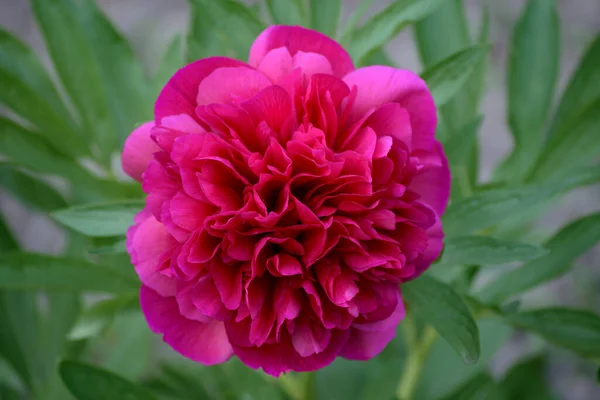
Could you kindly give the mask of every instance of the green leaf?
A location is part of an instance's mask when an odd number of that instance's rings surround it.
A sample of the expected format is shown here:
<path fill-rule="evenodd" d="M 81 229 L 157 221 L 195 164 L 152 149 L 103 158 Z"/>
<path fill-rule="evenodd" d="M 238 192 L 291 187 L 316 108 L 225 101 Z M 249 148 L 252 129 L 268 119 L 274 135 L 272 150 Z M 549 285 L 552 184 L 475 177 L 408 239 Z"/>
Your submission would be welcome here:
<path fill-rule="evenodd" d="M 242 59 L 246 58 L 252 43 L 265 27 L 255 10 L 238 0 L 189 0 L 192 11 L 192 22 L 188 41 L 189 51 L 188 58 L 196 59 L 212 55 L 227 55 Z"/>
<path fill-rule="evenodd" d="M 508 121 L 515 143 L 513 152 L 503 167 L 504 171 L 502 176 L 510 180 L 519 181 L 532 165 L 542 146 L 543 140 L 542 133 L 552 101 L 558 75 L 560 52 L 560 37 L 558 17 L 554 0 L 529 0 L 524 12 L 513 30 L 508 63 Z"/>
<path fill-rule="evenodd" d="M 440 107 L 445 104 L 457 94 L 471 76 L 476 66 L 478 65 L 489 50 L 489 46 L 474 46 L 455 53 L 436 64 L 428 68 L 421 74 L 422 78 L 426 81 L 431 91 L 437 106 Z"/>
<path fill-rule="evenodd" d="M 79 340 L 94 337 L 101 333 L 112 321 L 117 313 L 126 310 L 132 310 L 139 309 L 139 300 L 136 292 L 131 294 L 126 294 L 105 300 L 100 301 L 92 306 L 81 314 L 68 334 L 69 340 Z"/>
<path fill-rule="evenodd" d="M 22 400 L 25 396 L 21 393 L 19 393 L 5 384 L 0 383 L 0 398 L 3 400 Z"/>
<path fill-rule="evenodd" d="M 94 49 L 87 39 L 87 33 L 85 28 L 78 19 L 77 6 L 70 0 L 31 0 L 31 6 L 42 33 L 55 68 L 65 88 L 82 120 L 82 132 L 86 132 L 95 138 L 101 150 L 100 154 L 104 156 L 104 161 L 107 162 L 108 152 L 114 148 L 116 143 L 115 126 L 111 116 L 107 91 L 102 80 L 102 73 L 94 53 Z"/>
<path fill-rule="evenodd" d="M 475 376 L 453 392 L 441 398 L 440 400 L 497 400 L 504 399 L 503 393 L 490 375 L 484 372 L 481 372 Z"/>
<path fill-rule="evenodd" d="M 547 253 L 545 249 L 525 243 L 513 241 L 502 240 L 484 236 L 459 236 L 448 238 L 445 242 L 444 252 L 440 262 L 443 264 L 461 264 L 465 265 L 470 264 L 484 265 L 491 264 L 500 264 L 533 259 L 541 256 Z"/>
<path fill-rule="evenodd" d="M 414 25 L 414 31 L 417 47 L 423 66 L 427 68 L 439 62 L 457 52 L 470 47 L 473 43 L 469 34 L 469 28 L 462 0 L 450 0 L 445 2 L 434 12 Z M 444 135 L 437 135 L 444 142 L 456 135 L 461 135 L 469 126 L 478 115 L 478 102 L 481 91 L 481 77 L 472 77 L 463 89 L 450 101 L 440 108 L 441 121 L 444 125 L 444 129 L 438 131 Z M 452 185 L 452 200 L 458 199 L 470 195 L 470 187 L 474 187 L 477 181 L 478 173 L 478 155 L 477 136 L 473 135 L 472 140 L 464 145 L 466 155 L 458 170 L 458 174 L 454 173 Z M 487 40 L 480 38 L 478 45 L 487 45 Z"/>
<path fill-rule="evenodd" d="M 22 379 L 28 388 L 33 389 L 40 385 L 40 364 L 38 360 L 38 347 L 37 334 L 40 330 L 40 323 L 36 307 L 37 302 L 36 293 L 0 290 L 0 317 L 2 321 L 2 329 L 0 329 L 0 354 L 7 360 Z"/>
<path fill-rule="evenodd" d="M 126 274 L 106 266 L 99 265 L 86 260 L 32 253 L 11 252 L 0 255 L 0 288 L 11 289 L 38 289 L 68 291 L 92 291 L 121 293 L 139 289 L 140 283 Z"/>
<path fill-rule="evenodd" d="M 335 36 L 337 31 L 342 9 L 342 0 L 331 0 L 327 1 L 315 0 L 310 0 L 310 3 L 311 27 L 331 37 Z"/>
<path fill-rule="evenodd" d="M 0 80 L 1 84 L 0 97 L 0 104 L 4 104 L 43 131 L 43 136 L 56 149 L 71 155 L 88 154 L 87 146 L 78 132 L 76 126 L 47 74 L 36 55 L 29 48 L 6 31 L 0 28 Z"/>
<path fill-rule="evenodd" d="M 68 206 L 63 196 L 59 193 L 51 186 L 45 182 L 28 174 L 15 169 L 12 165 L 0 162 L 0 186 L 12 195 L 27 205 L 42 211 L 48 212 Z"/>
<path fill-rule="evenodd" d="M 555 132 L 548 140 L 544 146 L 530 176 L 531 180 L 543 181 L 549 181 L 567 176 L 575 169 L 588 165 L 597 159 L 600 154 L 600 141 L 597 134 L 600 130 L 600 96 L 570 120 L 570 124 L 564 129 Z"/>
<path fill-rule="evenodd" d="M 170 43 L 163 55 L 157 70 L 152 79 L 152 84 L 153 88 L 152 93 L 152 98 L 156 99 L 162 89 L 171 77 L 175 74 L 177 70 L 183 67 L 185 63 L 183 48 L 184 43 L 182 37 L 177 35 Z"/>
<path fill-rule="evenodd" d="M 371 52 L 380 48 L 398 33 L 402 28 L 411 23 L 418 21 L 436 10 L 441 4 L 448 0 L 399 0 L 394 2 L 363 24 L 353 35 L 349 47 L 350 54 L 357 64 L 361 64 L 361 59 L 366 56 Z"/>
<path fill-rule="evenodd" d="M 417 279 L 401 285 L 403 297 L 408 303 L 415 315 L 431 325 L 458 353 L 466 363 L 471 364 L 478 362 L 480 354 L 479 331 L 477 325 L 470 312 L 458 294 L 448 285 L 427 276 L 422 276 Z"/>
<path fill-rule="evenodd" d="M 592 103 L 600 98 L 600 70 L 597 65 L 600 65 L 600 33 L 591 44 L 579 63 L 574 74 L 571 78 L 567 88 L 562 97 L 554 118 L 552 126 L 549 135 L 550 138 L 558 134 L 563 134 L 571 129 L 571 124 L 582 110 Z"/>
<path fill-rule="evenodd" d="M 515 400 L 551 400 L 555 398 L 552 394 L 545 377 L 546 373 L 546 364 L 544 356 L 536 356 L 536 357 L 523 361 L 511 368 L 503 380 L 500 384 L 508 399 Z"/>
<path fill-rule="evenodd" d="M 275 24 L 286 25 L 306 25 L 306 15 L 307 11 L 305 8 L 303 0 L 265 0 L 267 8 L 272 19 Z"/>
<path fill-rule="evenodd" d="M 53 212 L 51 215 L 55 220 L 72 229 L 87 236 L 94 237 L 107 237 L 124 235 L 129 227 L 133 224 L 133 218 L 144 206 L 143 202 L 137 201 L 120 201 L 120 202 L 97 204 L 87 204 Z"/>
<path fill-rule="evenodd" d="M 134 384 L 123 378 L 108 371 L 77 362 L 69 361 L 65 361 L 60 364 L 60 374 L 65 384 L 71 393 L 79 400 L 97 400 L 116 399 L 139 400 L 154 400 L 154 396 L 145 389 Z"/>
<path fill-rule="evenodd" d="M 19 246 L 17 241 L 13 235 L 9 227 L 4 220 L 0 212 L 0 253 L 2 253 L 11 250 L 17 249 Z"/>
<path fill-rule="evenodd" d="M 571 263 L 594 246 L 600 239 L 600 212 L 579 219 L 568 224 L 546 243 L 544 247 L 549 251 L 546 255 L 528 262 L 521 267 L 502 274 L 481 289 L 479 295 L 484 301 L 492 303 L 499 302 L 511 296 L 521 293 L 559 276 L 566 272 L 570 267 Z"/>
<path fill-rule="evenodd" d="M 585 357 L 592 358 L 600 358 L 600 317 L 592 312 L 565 308 L 548 308 L 531 311 L 509 314 L 504 317 L 507 322 L 514 326 L 537 334 L 555 345 L 569 349 Z"/>
<path fill-rule="evenodd" d="M 384 65 L 389 66 L 396 67 L 396 63 L 392 60 L 383 47 L 381 49 L 374 51 L 370 53 L 365 57 L 363 59 L 360 65 L 362 66 L 375 65 Z"/>
<path fill-rule="evenodd" d="M 343 43 L 344 47 L 347 47 L 351 41 L 355 29 L 358 23 L 368 10 L 373 2 L 373 0 L 360 0 L 359 4 L 355 8 L 343 27 L 342 26 L 341 32 L 338 36 L 340 42 Z"/>
<path fill-rule="evenodd" d="M 109 145 L 99 141 L 98 146 L 106 146 L 106 151 L 120 150 L 122 144 L 135 125 L 144 122 L 153 118 L 153 103 L 155 98 L 149 96 L 148 90 L 149 86 L 146 80 L 140 63 L 135 57 L 126 39 L 112 24 L 97 6 L 95 0 L 84 0 L 75 15 L 85 29 L 89 46 L 93 49 L 95 59 L 98 64 L 103 86 L 106 91 L 111 118 L 115 121 L 116 132 L 112 132 L 110 138 L 116 133 L 117 142 Z"/>

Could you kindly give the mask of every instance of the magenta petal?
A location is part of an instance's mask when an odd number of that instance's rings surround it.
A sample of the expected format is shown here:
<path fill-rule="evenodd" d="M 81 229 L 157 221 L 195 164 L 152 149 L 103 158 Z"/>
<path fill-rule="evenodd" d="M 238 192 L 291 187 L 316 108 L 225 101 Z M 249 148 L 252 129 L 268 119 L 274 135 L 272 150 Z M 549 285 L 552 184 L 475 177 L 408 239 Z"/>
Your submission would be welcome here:
<path fill-rule="evenodd" d="M 150 135 L 151 131 L 154 126 L 154 122 L 146 122 L 134 130 L 128 137 L 125 142 L 121 160 L 123 169 L 125 173 L 134 179 L 141 182 L 143 173 L 146 169 L 153 153 L 160 150 L 156 143 L 151 139 Z"/>
<path fill-rule="evenodd" d="M 127 247 L 128 251 L 131 256 L 131 261 L 142 283 L 146 285 L 164 296 L 171 296 L 175 294 L 176 284 L 174 280 L 160 273 L 159 269 L 161 256 L 175 245 L 175 241 L 168 233 L 164 226 L 155 219 L 154 216 L 149 216 L 142 222 L 130 228 L 127 234 Z M 147 213 L 144 209 L 140 214 Z"/>
<path fill-rule="evenodd" d="M 431 94 L 424 81 L 413 72 L 384 66 L 371 66 L 358 69 L 345 76 L 344 80 L 349 87 L 356 86 L 358 90 L 356 99 L 352 109 L 351 120 L 358 120 L 368 111 L 379 107 L 387 103 L 394 102 L 399 104 L 409 112 L 412 131 L 413 148 L 429 148 L 433 141 L 437 120 L 435 103 Z"/>
<path fill-rule="evenodd" d="M 196 99 L 197 105 L 203 105 L 219 103 L 224 104 L 237 104 L 251 97 L 262 89 L 270 85 L 271 83 L 268 78 L 258 71 L 247 67 L 232 67 L 230 68 L 220 68 L 215 70 L 200 82 Z"/>
<path fill-rule="evenodd" d="M 142 286 L 140 293 L 140 301 L 142 310 L 151 329 L 156 333 L 162 333 L 164 341 L 169 344 L 172 348 L 186 357 L 206 365 L 215 365 L 226 361 L 232 356 L 232 348 L 228 340 L 223 323 L 215 320 L 205 323 L 187 319 L 180 314 L 178 304 L 174 297 L 163 297 L 148 287 Z"/>
<path fill-rule="evenodd" d="M 382 321 L 370 324 L 356 324 L 352 326 L 348 341 L 340 353 L 342 357 L 353 360 L 367 360 L 379 354 L 396 335 L 397 325 L 405 317 L 405 310 L 403 302 L 400 297 L 396 309 L 389 317 Z"/>
<path fill-rule="evenodd" d="M 432 151 L 428 152 L 425 156 L 419 158 L 424 164 L 422 168 L 414 177 L 409 187 L 413 191 L 420 195 L 422 201 L 433 208 L 438 215 L 442 215 L 446 208 L 449 199 L 451 179 L 448 163 L 440 143 L 435 141 Z"/>
<path fill-rule="evenodd" d="M 253 66 L 257 67 L 271 50 L 286 47 L 290 55 L 293 56 L 300 51 L 307 53 L 315 53 L 320 54 L 328 59 L 332 67 L 334 75 L 341 78 L 354 69 L 352 61 L 348 53 L 337 42 L 318 32 L 297 26 L 271 26 L 261 33 L 257 38 L 250 49 L 249 64 Z"/>
<path fill-rule="evenodd" d="M 198 93 L 198 88 L 203 79 L 219 68 L 230 67 L 242 67 L 247 65 L 243 62 L 225 57 L 212 57 L 193 62 L 177 71 L 167 83 L 160 93 L 156 102 L 154 111 L 157 125 L 159 124 L 162 118 L 173 115 L 186 114 L 191 116 L 195 116 L 196 100 Z"/>

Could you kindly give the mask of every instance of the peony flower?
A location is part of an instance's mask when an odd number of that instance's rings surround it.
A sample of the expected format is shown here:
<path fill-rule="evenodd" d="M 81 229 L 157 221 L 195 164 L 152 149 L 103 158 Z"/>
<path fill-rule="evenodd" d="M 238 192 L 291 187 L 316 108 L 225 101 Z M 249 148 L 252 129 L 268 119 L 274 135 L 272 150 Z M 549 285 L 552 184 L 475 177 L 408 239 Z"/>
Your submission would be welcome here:
<path fill-rule="evenodd" d="M 288 371 L 312 371 L 326 366 L 339 356 L 354 360 L 366 360 L 380 353 L 394 336 L 405 313 L 400 290 L 402 283 L 418 277 L 438 256 L 442 247 L 441 217 L 449 196 L 449 170 L 441 145 L 435 140 L 436 108 L 424 81 L 409 71 L 379 65 L 356 69 L 346 51 L 337 43 L 319 33 L 299 27 L 275 26 L 266 29 L 252 45 L 248 63 L 221 57 L 198 60 L 179 70 L 164 87 L 156 102 L 154 125 L 138 128 L 128 140 L 123 155 L 123 168 L 138 180 L 140 168 L 145 169 L 141 181 L 147 195 L 146 206 L 127 233 L 127 247 L 141 283 L 141 306 L 151 329 L 180 354 L 206 365 L 222 363 L 234 355 L 251 367 L 275 376 Z M 149 157 L 149 137 L 157 144 L 153 157 Z"/>

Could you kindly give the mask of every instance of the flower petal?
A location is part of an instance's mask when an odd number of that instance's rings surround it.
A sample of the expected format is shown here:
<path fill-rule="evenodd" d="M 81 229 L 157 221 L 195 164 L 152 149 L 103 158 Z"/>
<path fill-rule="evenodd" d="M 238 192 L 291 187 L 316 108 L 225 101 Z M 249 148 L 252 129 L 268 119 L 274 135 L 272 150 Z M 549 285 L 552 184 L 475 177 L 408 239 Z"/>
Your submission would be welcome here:
<path fill-rule="evenodd" d="M 130 228 L 127 233 L 127 249 L 131 257 L 131 261 L 142 283 L 146 285 L 164 296 L 170 296 L 175 294 L 176 286 L 176 281 L 160 273 L 159 269 L 160 257 L 175 245 L 175 241 L 168 233 L 163 224 L 157 221 L 154 217 L 150 215 Z M 150 212 L 143 210 L 139 215 L 145 217 Z"/>
<path fill-rule="evenodd" d="M 162 297 L 156 292 L 146 286 L 142 286 L 140 293 L 141 308 L 152 331 L 163 334 L 163 340 L 175 350 L 186 357 L 206 365 L 215 365 L 226 361 L 232 356 L 232 348 L 228 340 L 223 323 L 215 320 L 207 323 L 187 319 L 180 314 L 178 305 L 175 297 Z"/>
<path fill-rule="evenodd" d="M 200 83 L 216 69 L 227 67 L 239 67 L 248 66 L 244 62 L 224 57 L 211 57 L 196 61 L 178 70 L 168 82 L 162 90 L 157 99 L 154 110 L 156 122 L 158 125 L 162 118 L 172 115 L 187 114 L 195 117 L 196 100 Z"/>
<path fill-rule="evenodd" d="M 427 152 L 427 154 L 419 157 L 420 161 L 423 165 L 422 169 L 415 175 L 409 187 L 409 189 L 417 193 L 421 196 L 421 200 L 432 208 L 440 216 L 444 213 L 449 199 L 450 193 L 451 178 L 448 163 L 440 143 L 435 141 L 433 151 Z"/>
<path fill-rule="evenodd" d="M 257 67 L 270 51 L 282 47 L 286 47 L 292 57 L 301 51 L 307 53 L 316 53 L 325 56 L 329 61 L 332 67 L 334 75 L 340 78 L 347 74 L 354 69 L 352 61 L 348 53 L 338 43 L 326 36 L 318 32 L 297 26 L 271 26 L 261 33 L 255 41 L 250 49 L 249 62 L 250 65 Z"/>
<path fill-rule="evenodd" d="M 384 66 L 371 66 L 358 69 L 345 76 L 344 80 L 349 87 L 356 86 L 358 91 L 351 113 L 350 118 L 353 122 L 359 119 L 370 110 L 375 109 L 387 103 L 394 102 L 398 103 L 409 112 L 412 131 L 412 142 L 413 148 L 430 148 L 434 137 L 437 121 L 435 104 L 432 96 L 424 81 L 413 72 Z"/>
<path fill-rule="evenodd" d="M 134 179 L 141 182 L 143 173 L 146 169 L 153 153 L 159 151 L 160 149 L 150 136 L 151 131 L 154 126 L 154 122 L 152 121 L 143 124 L 136 128 L 128 137 L 125 142 L 121 159 L 123 171 L 128 175 Z"/>
<path fill-rule="evenodd" d="M 196 99 L 197 105 L 216 104 L 214 103 L 227 104 L 237 104 L 251 97 L 262 89 L 272 84 L 267 77 L 261 73 L 248 67 L 218 68 L 200 82 Z"/>

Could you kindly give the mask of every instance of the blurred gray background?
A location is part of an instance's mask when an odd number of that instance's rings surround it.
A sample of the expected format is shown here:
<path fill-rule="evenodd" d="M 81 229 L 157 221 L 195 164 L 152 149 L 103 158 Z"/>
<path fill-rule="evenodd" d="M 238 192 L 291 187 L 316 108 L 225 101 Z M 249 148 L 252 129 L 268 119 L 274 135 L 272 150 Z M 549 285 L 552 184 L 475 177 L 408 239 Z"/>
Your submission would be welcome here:
<path fill-rule="evenodd" d="M 480 177 L 483 182 L 490 177 L 494 167 L 511 149 L 511 138 L 506 125 L 505 71 L 507 50 L 511 28 L 526 2 L 522 0 L 489 1 L 477 0 L 465 0 L 473 33 L 479 27 L 482 8 L 487 2 L 490 12 L 491 32 L 490 39 L 493 44 L 490 69 L 482 112 L 485 117 L 481 131 L 481 155 Z M 134 50 L 150 71 L 174 35 L 185 33 L 188 25 L 188 6 L 186 0 L 97 0 L 101 7 L 133 44 Z M 561 45 L 560 80 L 557 93 L 562 91 L 586 46 L 600 30 L 600 0 L 558 0 L 561 29 Z M 527 297 L 534 303 L 576 305 L 600 311 L 600 249 L 596 248 L 580 260 L 571 273 L 561 279 L 535 291 Z M 6 194 L 0 192 L 0 206 L 5 212 L 11 225 L 30 250 L 58 253 L 64 244 L 53 223 L 43 216 L 29 213 Z M 582 375 L 577 364 L 566 354 L 562 363 L 562 352 L 552 366 L 552 379 L 555 386 L 565 399 L 582 400 L 600 399 L 600 388 L 587 373 Z M 26 0 L 0 0 L 0 24 L 39 51 L 46 63 L 48 59 L 41 37 Z M 540 230 L 554 229 L 566 221 L 597 210 L 600 203 L 600 185 L 578 190 L 566 197 L 558 209 L 546 217 L 540 226 Z M 389 54 L 399 66 L 417 71 L 421 70 L 413 42 L 411 29 L 407 29 L 386 47 Z M 496 356 L 495 364 L 499 373 L 520 356 L 521 348 L 517 337 Z M 370 14 L 388 5 L 389 0 L 375 0 Z M 347 17 L 359 0 L 345 0 L 345 13 Z"/>

